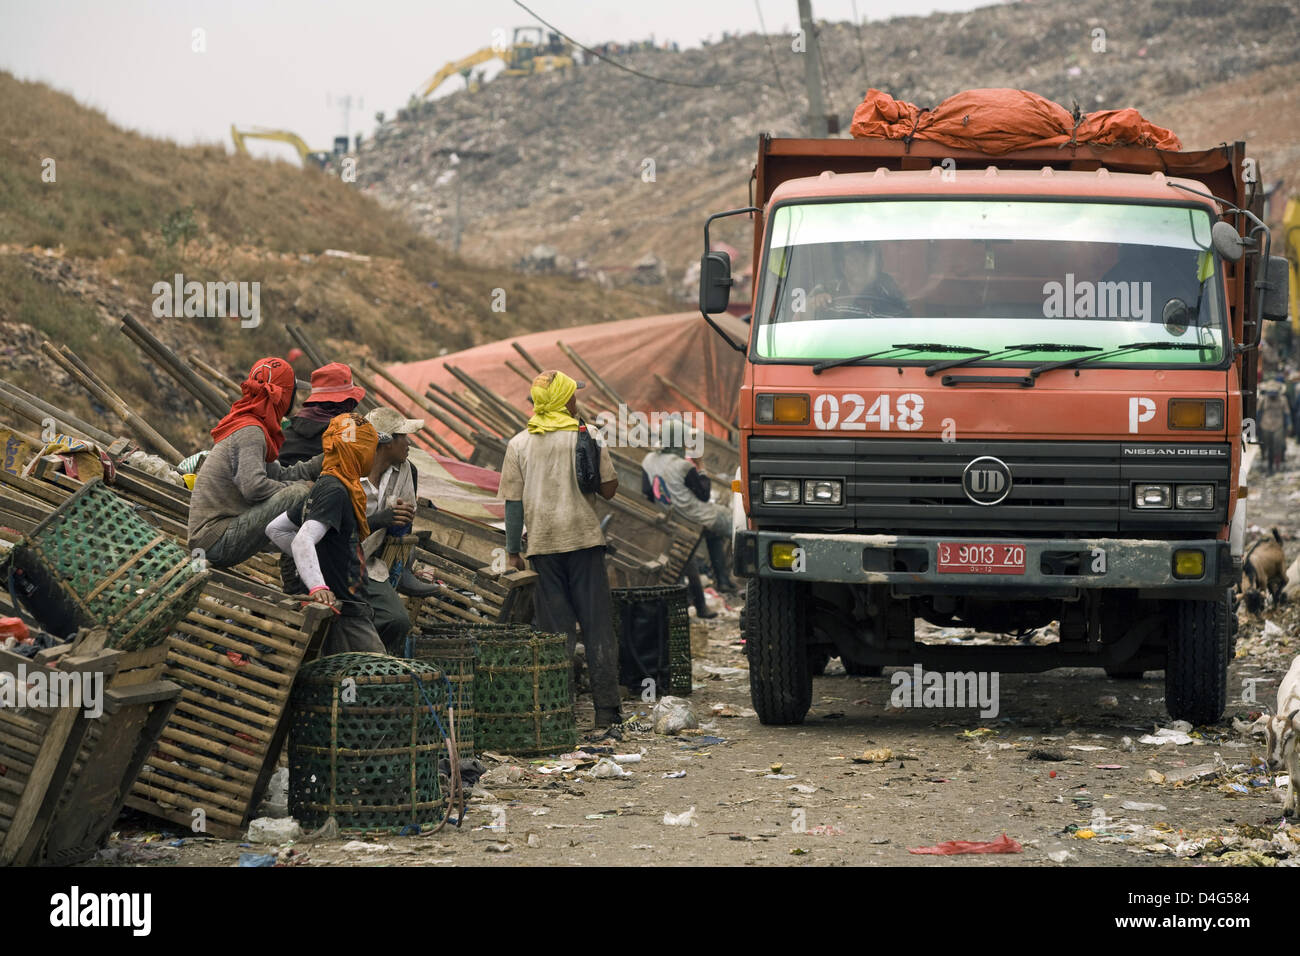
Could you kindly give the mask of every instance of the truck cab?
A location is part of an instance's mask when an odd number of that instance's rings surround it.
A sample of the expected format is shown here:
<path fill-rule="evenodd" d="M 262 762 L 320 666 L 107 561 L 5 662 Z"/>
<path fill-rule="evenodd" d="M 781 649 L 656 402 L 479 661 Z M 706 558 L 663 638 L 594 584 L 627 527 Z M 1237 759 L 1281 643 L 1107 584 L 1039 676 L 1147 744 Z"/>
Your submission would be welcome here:
<path fill-rule="evenodd" d="M 1235 624 L 1231 586 L 1239 576 L 1245 524 L 1243 430 L 1250 437 L 1260 319 L 1286 316 L 1286 260 L 1272 259 L 1253 213 L 1243 144 L 1193 154 L 1144 148 L 1031 149 L 996 157 L 916 141 L 762 139 L 755 175 L 754 225 L 755 284 L 740 405 L 742 521 L 734 536 L 736 572 L 749 578 L 746 629 L 754 707 L 763 723 L 801 723 L 811 703 L 812 675 L 834 654 L 854 673 L 878 673 L 883 666 L 1021 672 L 1092 665 L 1120 678 L 1164 668 L 1170 715 L 1204 725 L 1223 715 Z M 916 620 L 1020 636 L 1058 621 L 1056 641 L 963 647 L 916 640 Z M 701 308 L 707 319 L 726 305 L 730 263 L 707 247 L 701 271 Z"/>

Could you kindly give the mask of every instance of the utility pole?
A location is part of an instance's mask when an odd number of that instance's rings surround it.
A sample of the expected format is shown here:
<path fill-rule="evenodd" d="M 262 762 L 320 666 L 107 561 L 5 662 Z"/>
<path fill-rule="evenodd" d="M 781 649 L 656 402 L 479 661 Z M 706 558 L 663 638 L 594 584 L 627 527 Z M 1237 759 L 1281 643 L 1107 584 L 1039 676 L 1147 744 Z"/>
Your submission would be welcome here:
<path fill-rule="evenodd" d="M 804 38 L 805 78 L 809 108 L 807 120 L 809 138 L 825 138 L 828 134 L 828 130 L 820 76 L 818 43 L 815 31 L 811 7 L 811 0 L 798 0 L 798 8 L 802 33 Z"/>

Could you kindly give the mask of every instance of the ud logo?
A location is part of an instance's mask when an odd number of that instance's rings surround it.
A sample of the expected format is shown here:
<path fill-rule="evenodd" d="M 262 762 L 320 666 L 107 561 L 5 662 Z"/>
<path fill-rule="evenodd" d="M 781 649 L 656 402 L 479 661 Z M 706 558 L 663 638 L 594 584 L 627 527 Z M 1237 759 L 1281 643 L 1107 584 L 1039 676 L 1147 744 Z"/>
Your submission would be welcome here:
<path fill-rule="evenodd" d="M 966 467 L 962 477 L 963 489 L 970 500 L 978 505 L 996 505 L 1005 499 L 1009 493 L 1013 484 L 1011 474 L 1007 465 L 999 459 L 989 456 L 973 459 Z"/>

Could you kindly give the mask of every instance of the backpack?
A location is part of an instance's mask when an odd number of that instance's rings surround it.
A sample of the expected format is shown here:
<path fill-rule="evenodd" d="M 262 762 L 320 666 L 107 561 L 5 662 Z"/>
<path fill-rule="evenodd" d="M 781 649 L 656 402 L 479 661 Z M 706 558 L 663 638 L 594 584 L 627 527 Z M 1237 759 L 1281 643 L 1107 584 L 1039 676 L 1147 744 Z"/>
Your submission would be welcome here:
<path fill-rule="evenodd" d="M 596 493 L 600 486 L 600 447 L 588 431 L 584 421 L 580 419 L 575 450 L 575 472 L 579 490 L 584 494 Z"/>

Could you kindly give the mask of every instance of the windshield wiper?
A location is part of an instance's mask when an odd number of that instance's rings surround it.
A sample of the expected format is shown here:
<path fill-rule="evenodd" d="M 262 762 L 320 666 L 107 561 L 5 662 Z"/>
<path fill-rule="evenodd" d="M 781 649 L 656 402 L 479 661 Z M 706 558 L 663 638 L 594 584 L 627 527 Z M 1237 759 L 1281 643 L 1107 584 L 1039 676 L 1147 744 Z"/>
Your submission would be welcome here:
<path fill-rule="evenodd" d="M 1084 363 L 1111 357 L 1131 351 L 1150 350 L 1203 350 L 1214 347 L 1197 343 L 1160 341 L 1132 343 L 1109 350 L 1096 355 L 1087 355 L 1063 361 L 1037 366 L 1029 370 L 1029 376 L 1032 381 L 1045 372 L 1060 368 L 1078 367 Z"/>
<path fill-rule="evenodd" d="M 1052 343 L 1025 343 L 1006 347 L 996 352 L 945 362 L 936 363 L 927 367 L 925 371 L 927 376 L 932 376 L 940 371 L 971 364 L 978 361 L 1020 351 L 1100 351 L 1099 347 Z"/>
<path fill-rule="evenodd" d="M 887 349 L 843 359 L 832 360 L 817 363 L 812 366 L 813 374 L 820 374 L 827 369 L 862 362 L 898 350 L 925 351 L 955 353 L 980 353 L 987 354 L 987 350 L 941 343 L 907 343 L 893 345 Z"/>

